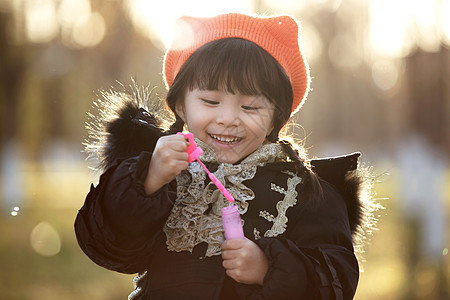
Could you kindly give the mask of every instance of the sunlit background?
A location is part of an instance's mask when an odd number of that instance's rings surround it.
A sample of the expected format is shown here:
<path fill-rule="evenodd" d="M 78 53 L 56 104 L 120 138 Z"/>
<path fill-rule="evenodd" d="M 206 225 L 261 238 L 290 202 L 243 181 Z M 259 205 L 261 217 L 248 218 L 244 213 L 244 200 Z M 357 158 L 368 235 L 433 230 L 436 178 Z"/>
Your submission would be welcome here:
<path fill-rule="evenodd" d="M 134 79 L 139 85 L 152 87 L 154 100 L 165 98 L 165 89 L 161 74 L 163 53 L 170 41 L 174 19 L 183 14 L 205 16 L 231 11 L 264 14 L 290 14 L 302 21 L 300 38 L 311 67 L 312 91 L 296 119 L 301 126 L 295 134 L 303 140 L 311 156 L 326 156 L 362 151 L 362 165 L 373 165 L 379 181 L 375 191 L 385 209 L 380 212 L 378 227 L 366 249 L 356 299 L 449 299 L 450 273 L 449 245 L 450 179 L 450 0 L 229 0 L 225 1 L 195 0 L 0 0 L 0 292 L 0 299 L 124 299 L 132 289 L 132 276 L 111 272 L 94 265 L 78 248 L 73 231 L 73 222 L 91 183 L 97 181 L 97 175 L 89 171 L 82 144 L 86 134 L 84 127 L 92 102 L 100 95 L 99 90 L 126 89 Z"/>

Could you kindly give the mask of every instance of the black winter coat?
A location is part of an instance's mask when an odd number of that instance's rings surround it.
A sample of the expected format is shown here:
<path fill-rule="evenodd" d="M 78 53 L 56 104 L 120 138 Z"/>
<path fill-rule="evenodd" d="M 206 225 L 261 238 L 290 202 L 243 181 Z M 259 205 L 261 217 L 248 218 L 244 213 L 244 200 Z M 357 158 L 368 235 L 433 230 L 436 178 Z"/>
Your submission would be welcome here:
<path fill-rule="evenodd" d="M 134 111 L 128 107 L 121 111 L 121 117 L 108 125 L 109 136 L 106 169 L 96 187 L 92 186 L 84 204 L 80 210 L 75 221 L 75 231 L 81 249 L 97 264 L 108 269 L 124 273 L 139 273 L 135 280 L 136 288 L 133 299 L 278 299 L 352 299 L 356 290 L 359 274 L 358 263 L 353 251 L 352 236 L 361 221 L 361 208 L 358 198 L 358 180 L 346 180 L 346 175 L 357 168 L 358 153 L 343 157 L 312 161 L 313 170 L 322 177 L 320 181 L 324 194 L 324 200 L 314 205 L 307 205 L 301 200 L 306 191 L 303 184 L 299 184 L 296 189 L 298 194 L 296 203 L 288 208 L 285 214 L 287 221 L 285 231 L 278 235 L 270 237 L 263 236 L 272 224 L 261 216 L 261 211 L 265 211 L 274 216 L 278 215 L 276 205 L 283 199 L 284 195 L 271 189 L 271 183 L 287 190 L 286 183 L 293 172 L 303 179 L 311 171 L 305 168 L 299 172 L 293 162 L 267 164 L 258 168 L 255 178 L 243 183 L 255 193 L 255 200 L 251 202 L 247 212 L 243 215 L 245 236 L 258 244 L 268 258 L 269 269 L 265 277 L 263 286 L 239 284 L 225 274 L 220 255 L 205 258 L 206 244 L 198 244 L 192 253 L 169 251 L 166 244 L 166 236 L 162 230 L 176 199 L 176 180 L 151 195 L 146 194 L 143 185 L 151 156 L 151 151 L 157 139 L 162 133 L 147 125 L 153 121 L 144 110 Z M 123 146 L 128 138 L 151 137 L 153 142 L 144 146 L 140 145 Z M 126 130 L 127 138 L 114 132 L 121 121 L 119 132 Z M 207 165 L 212 170 L 217 166 Z M 287 170 L 291 173 L 281 172 Z"/>

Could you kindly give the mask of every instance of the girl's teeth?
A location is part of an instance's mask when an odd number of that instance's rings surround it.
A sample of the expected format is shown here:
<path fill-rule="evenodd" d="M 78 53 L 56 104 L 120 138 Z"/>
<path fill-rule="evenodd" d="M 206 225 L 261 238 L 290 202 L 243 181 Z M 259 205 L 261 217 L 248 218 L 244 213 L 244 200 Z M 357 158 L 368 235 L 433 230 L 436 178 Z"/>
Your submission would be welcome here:
<path fill-rule="evenodd" d="M 213 138 L 221 142 L 232 143 L 232 142 L 236 142 L 240 140 L 241 139 L 237 137 L 231 138 L 227 138 L 215 135 L 211 135 Z"/>

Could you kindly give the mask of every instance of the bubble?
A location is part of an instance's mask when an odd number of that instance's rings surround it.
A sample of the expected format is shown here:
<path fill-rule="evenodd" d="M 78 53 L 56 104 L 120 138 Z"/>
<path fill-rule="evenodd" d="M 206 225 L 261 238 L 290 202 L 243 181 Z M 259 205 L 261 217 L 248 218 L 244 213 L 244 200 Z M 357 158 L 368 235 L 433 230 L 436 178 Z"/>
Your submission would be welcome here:
<path fill-rule="evenodd" d="M 443 257 L 444 256 L 448 255 L 448 248 L 444 248 L 442 252 Z"/>

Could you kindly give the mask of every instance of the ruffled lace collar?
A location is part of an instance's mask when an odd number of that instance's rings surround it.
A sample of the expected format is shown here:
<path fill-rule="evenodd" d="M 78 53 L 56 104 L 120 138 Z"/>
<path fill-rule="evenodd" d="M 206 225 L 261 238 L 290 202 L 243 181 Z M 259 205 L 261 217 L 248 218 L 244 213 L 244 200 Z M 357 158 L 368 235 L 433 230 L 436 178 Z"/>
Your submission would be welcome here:
<path fill-rule="evenodd" d="M 169 251 L 187 251 L 192 252 L 195 246 L 205 242 L 208 246 L 205 256 L 212 256 L 221 254 L 221 245 L 224 240 L 223 228 L 221 218 L 221 209 L 228 205 L 228 201 L 208 178 L 206 173 L 197 162 L 193 162 L 177 178 L 177 199 L 164 228 L 167 239 L 167 246 Z M 280 144 L 270 143 L 263 144 L 255 151 L 237 164 L 219 163 L 213 150 L 206 144 L 196 139 L 197 144 L 205 151 L 200 158 L 203 163 L 217 163 L 218 167 L 214 174 L 233 196 L 241 214 L 245 214 L 248 209 L 249 203 L 255 196 L 254 192 L 241 182 L 253 179 L 258 167 L 264 166 L 269 163 L 280 162 L 285 162 L 289 160 L 288 156 Z"/>

